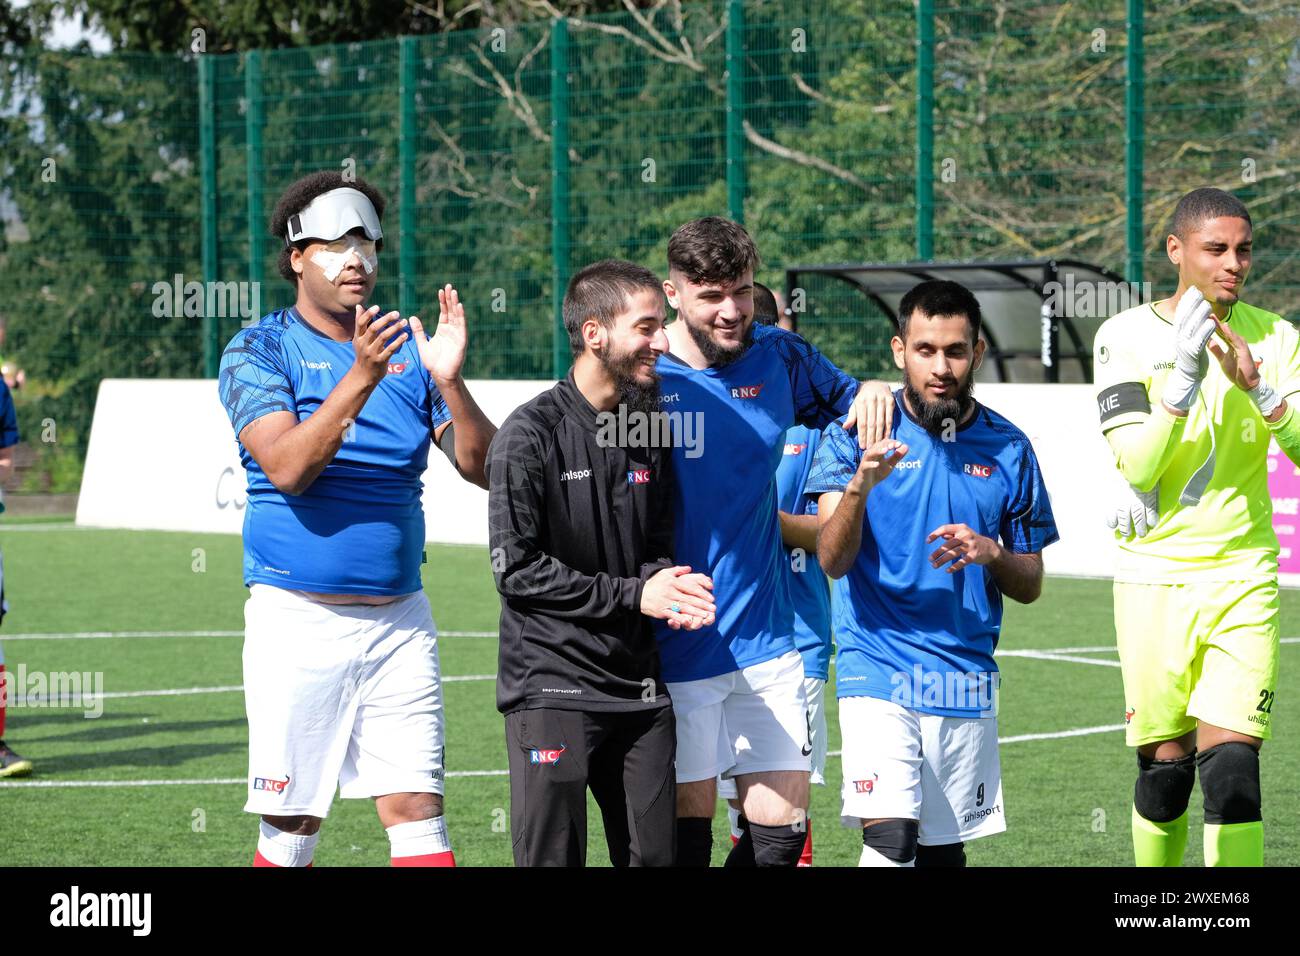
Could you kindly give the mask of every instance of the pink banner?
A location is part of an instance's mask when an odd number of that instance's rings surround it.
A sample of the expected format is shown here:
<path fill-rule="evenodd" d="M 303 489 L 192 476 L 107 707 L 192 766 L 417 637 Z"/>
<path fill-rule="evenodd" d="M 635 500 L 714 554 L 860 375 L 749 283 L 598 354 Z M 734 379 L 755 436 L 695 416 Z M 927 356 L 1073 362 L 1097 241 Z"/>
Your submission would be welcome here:
<path fill-rule="evenodd" d="M 1269 486 L 1273 507 L 1273 525 L 1280 544 L 1279 569 L 1280 574 L 1300 573 L 1300 470 L 1280 450 L 1275 442 L 1271 442 L 1268 455 Z"/>

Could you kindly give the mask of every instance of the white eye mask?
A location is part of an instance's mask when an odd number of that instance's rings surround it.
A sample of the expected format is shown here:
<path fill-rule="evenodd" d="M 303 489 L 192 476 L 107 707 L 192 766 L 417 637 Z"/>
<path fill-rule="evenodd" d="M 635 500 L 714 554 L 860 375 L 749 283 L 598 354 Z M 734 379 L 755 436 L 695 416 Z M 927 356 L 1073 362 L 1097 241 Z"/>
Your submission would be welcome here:
<path fill-rule="evenodd" d="M 360 240 L 354 236 L 347 236 L 347 246 L 344 252 L 335 252 L 322 249 L 312 253 L 311 260 L 321 268 L 327 280 L 332 283 L 344 269 L 354 254 L 368 275 L 374 273 L 377 263 L 376 258 L 365 254 Z M 373 247 L 373 243 L 366 244 Z"/>

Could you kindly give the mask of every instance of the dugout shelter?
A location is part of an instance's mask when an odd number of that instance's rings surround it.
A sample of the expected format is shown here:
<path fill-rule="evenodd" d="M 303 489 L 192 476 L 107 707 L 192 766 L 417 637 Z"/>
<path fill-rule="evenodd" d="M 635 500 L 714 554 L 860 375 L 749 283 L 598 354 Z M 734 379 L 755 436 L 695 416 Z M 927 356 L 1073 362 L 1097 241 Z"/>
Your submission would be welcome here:
<path fill-rule="evenodd" d="M 833 298 L 824 293 L 815 297 L 809 314 L 807 288 L 837 286 L 855 293 L 848 296 L 847 311 L 853 315 L 868 314 L 867 322 L 880 322 L 882 314 L 897 330 L 899 306 L 904 295 L 918 283 L 931 279 L 953 280 L 967 286 L 980 300 L 987 351 L 976 381 L 1001 382 L 1092 383 L 1092 344 L 1096 331 L 1108 317 L 1144 301 L 1144 290 L 1101 266 L 1073 259 L 1037 259 L 1032 260 L 882 264 L 796 265 L 785 270 L 785 296 L 798 330 L 802 322 L 814 344 L 819 344 L 816 324 L 827 319 L 816 312 Z M 846 312 L 846 299 L 835 295 L 835 312 Z M 853 300 L 861 296 L 861 309 Z"/>

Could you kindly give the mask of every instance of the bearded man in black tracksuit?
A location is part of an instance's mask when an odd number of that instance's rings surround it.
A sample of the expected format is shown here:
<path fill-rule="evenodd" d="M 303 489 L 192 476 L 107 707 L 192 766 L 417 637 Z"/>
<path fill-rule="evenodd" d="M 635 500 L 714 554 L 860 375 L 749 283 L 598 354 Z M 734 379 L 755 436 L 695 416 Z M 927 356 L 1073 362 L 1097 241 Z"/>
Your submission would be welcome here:
<path fill-rule="evenodd" d="M 576 362 L 567 378 L 515 411 L 496 434 L 488 454 L 490 549 L 501 604 L 497 705 L 506 718 L 515 865 L 584 865 L 586 845 L 586 791 L 589 786 L 602 812 L 611 862 L 616 866 L 669 866 L 676 852 L 675 727 L 650 619 L 693 630 L 714 621 L 710 579 L 674 564 L 670 434 L 663 424 L 655 359 L 668 349 L 662 282 L 649 270 L 620 260 L 604 260 L 577 272 L 567 289 L 562 311 Z"/>

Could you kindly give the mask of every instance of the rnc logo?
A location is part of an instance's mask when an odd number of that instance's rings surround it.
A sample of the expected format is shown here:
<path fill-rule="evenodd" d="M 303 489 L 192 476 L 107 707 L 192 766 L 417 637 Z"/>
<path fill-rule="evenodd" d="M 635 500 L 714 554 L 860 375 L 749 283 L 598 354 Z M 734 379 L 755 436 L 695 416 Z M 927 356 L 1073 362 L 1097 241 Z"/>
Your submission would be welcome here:
<path fill-rule="evenodd" d="M 640 484 L 649 483 L 651 476 L 651 469 L 634 469 L 627 472 L 627 480 L 629 484 Z"/>
<path fill-rule="evenodd" d="M 874 788 L 874 784 L 878 779 L 878 774 L 873 774 L 872 779 L 862 780 L 853 780 L 855 792 L 869 794 L 873 793 Z"/>
<path fill-rule="evenodd" d="M 991 477 L 995 469 L 995 466 L 975 463 L 965 463 L 963 466 L 963 472 L 968 475 L 986 479 Z"/>
<path fill-rule="evenodd" d="M 530 762 L 533 764 L 556 764 L 567 747 L 562 744 L 558 749 L 532 749 L 530 752 Z"/>
<path fill-rule="evenodd" d="M 283 794 L 287 785 L 290 781 L 290 777 L 286 776 L 285 780 L 279 780 L 268 778 L 254 777 L 253 790 L 263 790 L 278 794 Z"/>
<path fill-rule="evenodd" d="M 730 390 L 730 394 L 733 399 L 754 399 L 758 397 L 765 383 L 761 383 L 756 385 L 733 387 Z"/>
<path fill-rule="evenodd" d="M 393 363 L 389 362 L 387 366 L 387 374 L 392 375 L 398 375 L 403 373 L 407 367 L 407 363 Z"/>
<path fill-rule="evenodd" d="M 785 443 L 783 455 L 794 456 L 801 455 L 807 448 L 807 443 Z"/>

